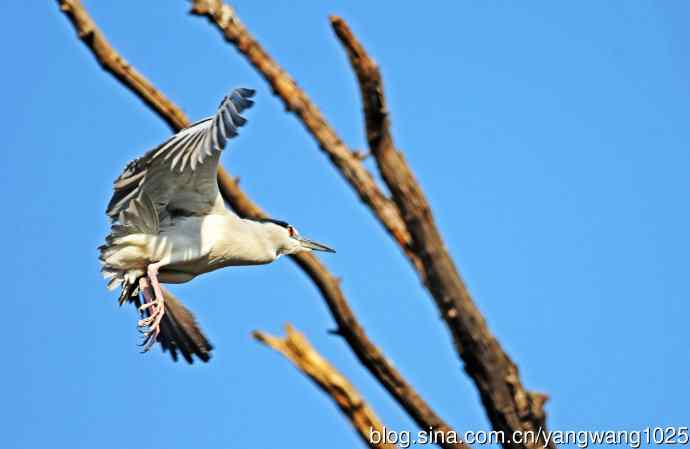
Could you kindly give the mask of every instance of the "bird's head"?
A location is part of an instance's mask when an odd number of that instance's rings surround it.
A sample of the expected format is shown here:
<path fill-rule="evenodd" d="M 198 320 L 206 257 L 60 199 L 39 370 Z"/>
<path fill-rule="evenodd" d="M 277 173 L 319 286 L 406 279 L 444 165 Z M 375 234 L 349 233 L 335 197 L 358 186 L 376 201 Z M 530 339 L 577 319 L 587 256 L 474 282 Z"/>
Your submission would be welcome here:
<path fill-rule="evenodd" d="M 288 255 L 308 251 L 321 251 L 335 253 L 335 250 L 325 245 L 303 237 L 299 233 L 295 227 L 283 221 L 270 219 L 262 220 L 270 229 L 271 239 L 275 245 L 278 255 Z"/>

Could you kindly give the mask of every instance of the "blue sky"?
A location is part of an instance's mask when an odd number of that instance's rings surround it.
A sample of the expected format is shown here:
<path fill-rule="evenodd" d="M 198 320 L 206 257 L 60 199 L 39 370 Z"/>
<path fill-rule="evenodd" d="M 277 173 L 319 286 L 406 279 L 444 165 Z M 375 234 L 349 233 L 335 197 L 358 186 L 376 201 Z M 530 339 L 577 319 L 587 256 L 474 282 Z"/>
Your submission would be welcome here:
<path fill-rule="evenodd" d="M 690 424 L 688 299 L 690 120 L 689 8 L 687 2 L 433 2 L 412 6 L 380 2 L 234 2 L 243 21 L 316 102 L 345 141 L 353 148 L 366 147 L 357 88 L 344 54 L 329 29 L 328 14 L 342 15 L 382 67 L 396 139 L 427 193 L 448 246 L 489 325 L 518 366 L 526 387 L 548 393 L 549 427 L 561 430 L 602 430 Z M 217 349 L 210 364 L 174 364 L 157 348 L 147 355 L 138 354 L 134 309 L 120 308 L 100 277 L 96 249 L 108 230 L 104 213 L 112 181 L 127 162 L 170 135 L 164 123 L 97 66 L 53 1 L 0 3 L 0 39 L 6 64 L 0 75 L 3 92 L 2 129 L 3 254 L 4 352 L 0 447 L 8 449 L 50 447 L 117 449 L 130 448 L 357 447 L 361 443 L 332 403 L 284 359 L 249 338 L 254 328 L 281 334 L 284 323 L 291 322 L 361 390 L 388 427 L 412 430 L 417 428 L 360 365 L 344 342 L 326 333 L 335 325 L 316 290 L 288 259 L 267 266 L 221 270 L 173 289 L 196 314 Z M 343 281 L 343 289 L 371 337 L 443 418 L 460 431 L 490 429 L 474 386 L 465 375 L 430 298 L 383 230 L 355 197 L 293 116 L 286 114 L 265 83 L 204 19 L 188 16 L 186 1 L 149 2 L 84 2 L 115 47 L 195 120 L 209 115 L 226 92 L 237 85 L 257 88 L 256 107 L 247 113 L 250 122 L 222 160 L 256 201 L 278 218 L 290 221 L 304 234 L 334 246 L 339 252 L 322 258 Z"/>

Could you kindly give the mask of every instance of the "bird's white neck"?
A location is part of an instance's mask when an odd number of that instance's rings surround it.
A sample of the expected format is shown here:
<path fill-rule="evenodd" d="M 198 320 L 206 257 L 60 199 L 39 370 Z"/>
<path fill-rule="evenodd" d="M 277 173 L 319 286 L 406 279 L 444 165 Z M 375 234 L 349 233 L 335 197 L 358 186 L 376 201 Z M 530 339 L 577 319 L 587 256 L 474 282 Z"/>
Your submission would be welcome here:
<path fill-rule="evenodd" d="M 258 222 L 242 219 L 229 212 L 226 214 L 209 215 L 204 221 L 203 229 L 204 239 L 209 245 L 209 258 L 216 264 L 224 266 L 239 265 L 252 265 L 269 263 L 276 259 L 279 253 L 276 248 L 276 243 L 271 232 Z"/>

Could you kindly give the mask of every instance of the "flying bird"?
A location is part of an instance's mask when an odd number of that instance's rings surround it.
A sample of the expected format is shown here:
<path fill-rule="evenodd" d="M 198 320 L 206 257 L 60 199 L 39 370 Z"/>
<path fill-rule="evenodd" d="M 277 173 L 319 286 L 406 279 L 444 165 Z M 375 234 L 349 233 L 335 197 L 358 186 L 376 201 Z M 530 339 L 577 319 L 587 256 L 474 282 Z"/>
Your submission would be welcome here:
<path fill-rule="evenodd" d="M 180 131 L 155 148 L 129 163 L 114 183 L 114 192 L 105 212 L 111 221 L 110 233 L 99 248 L 102 271 L 110 290 L 121 288 L 119 303 L 129 302 L 136 306 L 142 317 L 136 325 L 144 335 L 143 352 L 147 351 L 157 342 L 177 360 L 177 350 L 191 364 L 195 355 L 206 363 L 210 358 L 211 345 L 200 329 L 192 313 L 160 284 L 165 283 L 185 283 L 201 274 L 229 266 L 254 265 L 271 263 L 281 256 L 311 250 L 336 252 L 327 246 L 302 237 L 295 227 L 283 221 L 242 219 L 227 208 L 220 194 L 216 178 L 220 155 L 226 144 L 247 121 L 239 114 L 253 105 L 253 89 L 238 88 L 222 100 L 215 115 L 199 121 Z"/>

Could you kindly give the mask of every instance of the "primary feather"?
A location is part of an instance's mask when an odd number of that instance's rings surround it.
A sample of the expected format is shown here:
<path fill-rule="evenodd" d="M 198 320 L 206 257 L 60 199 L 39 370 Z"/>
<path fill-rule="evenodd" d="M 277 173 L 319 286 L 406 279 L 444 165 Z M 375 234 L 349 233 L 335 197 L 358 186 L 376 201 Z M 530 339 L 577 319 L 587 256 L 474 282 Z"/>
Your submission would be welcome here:
<path fill-rule="evenodd" d="M 199 215 L 207 214 L 214 206 L 223 205 L 216 180 L 216 174 L 220 153 L 225 147 L 227 139 L 237 135 L 237 129 L 245 124 L 246 120 L 238 114 L 252 106 L 254 102 L 248 98 L 254 95 L 254 91 L 249 89 L 237 89 L 224 98 L 214 116 L 199 121 L 182 130 L 157 147 L 129 163 L 123 172 L 114 182 L 114 191 L 106 212 L 113 222 L 117 222 L 121 212 L 125 210 L 133 199 L 146 194 L 156 207 L 161 218 L 166 217 L 171 211 Z"/>

